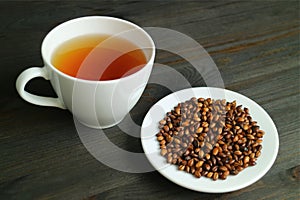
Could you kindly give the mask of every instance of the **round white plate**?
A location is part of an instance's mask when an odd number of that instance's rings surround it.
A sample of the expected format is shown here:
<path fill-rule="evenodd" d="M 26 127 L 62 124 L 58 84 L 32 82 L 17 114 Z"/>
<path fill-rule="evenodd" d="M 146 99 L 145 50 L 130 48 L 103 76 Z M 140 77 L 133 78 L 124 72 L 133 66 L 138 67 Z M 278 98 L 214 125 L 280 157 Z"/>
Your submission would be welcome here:
<path fill-rule="evenodd" d="M 265 110 L 252 100 L 238 93 L 224 89 L 208 87 L 199 87 L 186 89 L 170 94 L 159 101 L 151 107 L 144 119 L 141 130 L 141 140 L 144 151 L 151 164 L 164 176 L 171 181 L 179 185 L 192 190 L 211 193 L 221 193 L 233 191 L 246 187 L 254 183 L 266 174 L 273 164 L 277 155 L 279 146 L 279 142 L 277 130 L 272 120 Z M 179 103 L 188 100 L 193 97 L 198 97 L 217 99 L 226 99 L 226 101 L 232 101 L 236 100 L 237 104 L 249 108 L 250 114 L 255 121 L 257 121 L 261 129 L 265 131 L 263 139 L 261 156 L 258 159 L 256 165 L 245 169 L 237 175 L 233 176 L 233 175 L 228 176 L 226 180 L 220 180 L 214 181 L 205 177 L 195 178 L 192 174 L 177 170 L 178 165 L 172 165 L 167 163 L 165 158 L 160 155 L 160 150 L 158 141 L 156 139 L 156 135 L 159 131 L 158 126 L 160 120 L 164 118 L 165 114 L 170 111 Z"/>

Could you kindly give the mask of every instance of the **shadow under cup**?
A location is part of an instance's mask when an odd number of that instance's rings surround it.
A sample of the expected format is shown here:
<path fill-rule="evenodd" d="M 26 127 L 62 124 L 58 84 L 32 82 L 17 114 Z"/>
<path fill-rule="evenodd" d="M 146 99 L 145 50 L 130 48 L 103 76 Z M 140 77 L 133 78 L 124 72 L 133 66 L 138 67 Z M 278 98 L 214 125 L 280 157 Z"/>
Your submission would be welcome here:
<path fill-rule="evenodd" d="M 42 54 L 49 79 L 58 97 L 58 99 L 66 108 L 72 112 L 74 117 L 83 124 L 89 127 L 96 128 L 107 128 L 118 124 L 129 112 L 138 101 L 142 94 L 148 81 L 154 61 L 155 53 L 155 48 L 154 43 L 149 35 L 141 28 L 130 22 L 116 18 L 110 17 L 93 16 L 74 19 L 66 22 L 53 29 L 45 38 L 42 45 Z M 99 81 L 81 79 L 70 76 L 60 71 L 52 65 L 51 60 L 56 48 L 66 41 L 77 37 L 92 34 L 103 34 L 124 39 L 133 44 L 143 51 L 147 62 L 144 67 L 132 74 L 118 79 Z M 135 49 L 124 49 L 124 47 L 120 47 L 121 52 L 131 51 Z M 105 41 L 101 45 L 107 45 L 110 43 Z"/>

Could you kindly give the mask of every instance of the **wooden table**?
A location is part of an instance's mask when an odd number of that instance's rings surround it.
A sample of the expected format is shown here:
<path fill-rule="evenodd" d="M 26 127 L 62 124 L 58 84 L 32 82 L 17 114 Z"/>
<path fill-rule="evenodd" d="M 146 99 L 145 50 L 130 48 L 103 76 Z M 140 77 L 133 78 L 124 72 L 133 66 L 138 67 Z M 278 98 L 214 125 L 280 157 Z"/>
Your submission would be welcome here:
<path fill-rule="evenodd" d="M 300 160 L 299 153 L 299 100 L 300 96 L 299 89 L 299 1 L 283 1 L 245 2 L 229 1 L 207 2 L 129 2 L 122 1 L 104 2 L 38 2 L 26 2 L 0 1 L 1 82 L 0 115 L 0 199 L 157 199 L 299 199 Z M 39 48 L 43 38 L 56 25 L 67 20 L 85 15 L 107 15 L 126 19 L 145 27 L 163 27 L 181 32 L 193 38 L 207 50 L 217 65 L 226 88 L 244 94 L 257 102 L 270 114 L 278 129 L 280 140 L 279 154 L 273 166 L 265 176 L 254 184 L 238 191 L 222 194 L 211 194 L 195 192 L 181 187 L 171 182 L 155 171 L 147 173 L 127 173 L 114 170 L 93 158 L 82 144 L 75 128 L 72 116 L 68 111 L 54 108 L 34 106 L 21 99 L 15 90 L 15 80 L 22 71 L 31 66 L 43 66 Z M 165 51 L 157 51 L 156 62 L 172 67 L 184 75 L 193 87 L 205 86 L 205 82 L 189 63 L 180 57 Z M 140 126 L 147 111 L 152 105 L 171 91 L 157 84 L 149 84 L 139 102 L 131 112 L 132 119 Z M 117 126 L 105 131 L 108 138 L 119 147 L 131 152 L 143 152 L 139 138 L 132 137 L 122 132 Z M 28 91 L 42 95 L 54 95 L 49 82 L 39 78 L 31 81 L 27 88 Z"/>

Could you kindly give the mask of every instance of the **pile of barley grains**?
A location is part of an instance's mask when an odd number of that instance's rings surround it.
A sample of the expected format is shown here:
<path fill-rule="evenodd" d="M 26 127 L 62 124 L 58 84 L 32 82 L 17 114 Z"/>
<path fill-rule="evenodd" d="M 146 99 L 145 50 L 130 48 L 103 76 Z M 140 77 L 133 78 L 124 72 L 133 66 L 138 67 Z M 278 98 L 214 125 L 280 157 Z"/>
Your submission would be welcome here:
<path fill-rule="evenodd" d="M 260 156 L 262 147 L 262 138 L 265 132 L 259 128 L 256 121 L 253 121 L 249 113 L 249 109 L 241 106 L 236 106 L 236 102 L 226 102 L 226 100 L 214 100 L 210 98 L 193 98 L 183 103 L 179 103 L 174 109 L 166 114 L 165 118 L 159 122 L 159 127 L 160 131 L 156 135 L 160 145 L 161 155 L 165 157 L 168 163 L 178 165 L 178 169 L 192 174 L 198 178 L 205 176 L 214 180 L 221 179 L 226 179 L 228 175 L 236 175 L 248 166 L 254 166 L 258 157 Z"/>

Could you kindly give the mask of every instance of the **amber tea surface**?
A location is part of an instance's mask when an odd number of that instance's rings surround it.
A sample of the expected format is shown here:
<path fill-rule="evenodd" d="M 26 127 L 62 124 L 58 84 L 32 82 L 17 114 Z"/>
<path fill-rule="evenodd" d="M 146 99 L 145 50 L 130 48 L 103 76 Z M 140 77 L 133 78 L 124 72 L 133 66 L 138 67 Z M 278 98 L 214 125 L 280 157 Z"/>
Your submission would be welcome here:
<path fill-rule="evenodd" d="M 118 79 L 132 74 L 143 68 L 147 62 L 144 52 L 134 44 L 125 39 L 109 35 L 86 35 L 74 38 L 67 41 L 58 46 L 54 53 L 53 53 L 51 62 L 57 69 L 64 73 L 77 78 L 89 80 L 101 81 Z"/>

